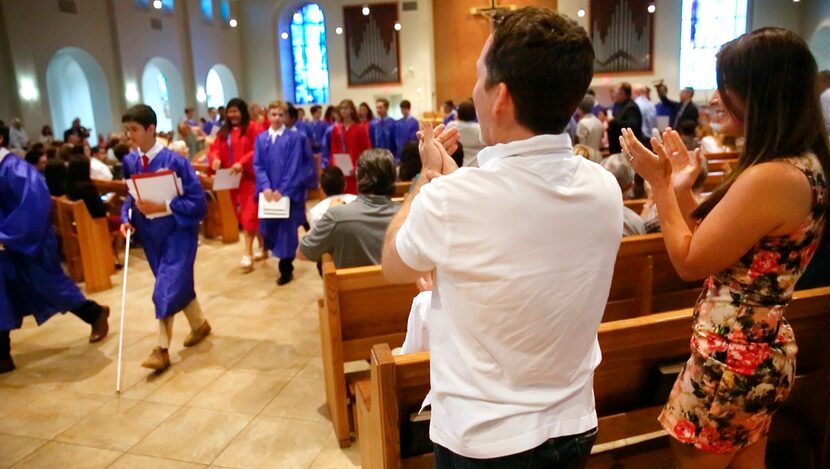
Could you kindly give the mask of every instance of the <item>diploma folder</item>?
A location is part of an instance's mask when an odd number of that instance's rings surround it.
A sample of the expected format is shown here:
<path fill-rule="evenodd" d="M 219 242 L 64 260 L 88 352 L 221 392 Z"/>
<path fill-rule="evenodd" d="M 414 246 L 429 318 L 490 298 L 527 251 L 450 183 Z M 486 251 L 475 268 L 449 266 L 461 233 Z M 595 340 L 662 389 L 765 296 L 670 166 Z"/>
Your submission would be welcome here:
<path fill-rule="evenodd" d="M 136 200 L 143 201 L 148 201 L 165 204 L 181 194 L 181 190 L 182 182 L 172 170 L 163 170 L 158 172 L 133 174 L 127 182 L 128 189 L 130 193 Z M 145 217 L 151 219 L 170 215 L 170 213 L 157 213 Z"/>
<path fill-rule="evenodd" d="M 290 207 L 290 200 L 287 196 L 282 196 L 279 201 L 274 201 L 268 202 L 265 198 L 263 193 L 259 193 L 258 210 L 258 218 L 263 219 L 283 219 L 289 217 Z"/>
<path fill-rule="evenodd" d="M 240 172 L 234 175 L 232 174 L 230 169 L 218 169 L 215 174 L 212 188 L 214 191 L 238 189 L 241 181 L 242 173 Z"/>
<path fill-rule="evenodd" d="M 341 169 L 345 177 L 346 176 L 354 176 L 354 168 L 351 157 L 348 153 L 333 153 L 334 162 L 335 166 Z"/>

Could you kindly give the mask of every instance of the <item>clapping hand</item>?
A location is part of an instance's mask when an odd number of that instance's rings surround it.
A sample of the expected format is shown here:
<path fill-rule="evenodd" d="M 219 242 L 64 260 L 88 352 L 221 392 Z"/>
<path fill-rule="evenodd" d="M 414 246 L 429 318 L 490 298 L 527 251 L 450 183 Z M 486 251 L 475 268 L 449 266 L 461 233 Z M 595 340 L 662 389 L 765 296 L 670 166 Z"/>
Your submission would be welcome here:
<path fill-rule="evenodd" d="M 435 174 L 439 174 L 443 175 L 450 174 L 458 168 L 454 161 L 449 155 L 445 146 L 457 146 L 457 141 L 458 137 L 456 129 L 445 130 L 441 124 L 433 130 L 432 124 L 428 122 L 422 122 L 421 125 L 419 148 L 422 162 L 422 172 L 427 175 L 427 180 L 431 180 Z M 445 136 L 443 142 L 435 137 L 435 131 L 441 130 L 441 134 L 437 137 Z M 450 131 L 455 130 L 455 133 Z"/>
<path fill-rule="evenodd" d="M 624 128 L 620 137 L 620 141 L 624 154 L 636 172 L 654 187 L 670 184 L 672 175 L 672 165 L 662 144 L 655 138 L 651 139 L 652 147 L 658 152 L 656 154 L 648 150 L 638 139 L 630 128 Z"/>
<path fill-rule="evenodd" d="M 458 143 L 460 136 L 458 129 L 454 127 L 447 127 L 443 124 L 439 124 L 433 128 L 433 135 L 437 135 L 436 139 L 444 148 L 449 155 L 453 154 L 458 148 Z M 419 141 L 423 141 L 423 130 L 418 130 L 417 135 Z"/>
<path fill-rule="evenodd" d="M 667 128 L 663 135 L 663 147 L 672 167 L 672 185 L 676 192 L 685 191 L 690 191 L 701 171 L 702 160 L 702 156 L 700 148 L 697 149 L 690 155 L 678 132 L 671 129 Z"/>

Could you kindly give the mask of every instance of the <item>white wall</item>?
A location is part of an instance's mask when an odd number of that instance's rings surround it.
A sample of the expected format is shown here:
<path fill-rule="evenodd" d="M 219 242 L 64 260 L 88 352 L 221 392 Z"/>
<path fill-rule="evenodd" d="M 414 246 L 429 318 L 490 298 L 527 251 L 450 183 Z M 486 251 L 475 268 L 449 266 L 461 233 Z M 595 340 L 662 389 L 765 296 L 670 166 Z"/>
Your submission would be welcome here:
<path fill-rule="evenodd" d="M 229 68 L 237 84 L 238 92 L 242 92 L 242 82 L 241 37 L 239 28 L 231 28 L 222 21 L 218 1 L 214 0 L 213 20 L 209 22 L 201 15 L 200 0 L 186 0 L 189 18 L 190 44 L 192 52 L 195 87 L 205 87 L 208 73 L 213 66 L 221 64 Z M 206 103 L 198 103 L 197 113 L 201 115 L 207 115 L 207 108 Z M 236 96 L 225 96 L 226 101 Z"/>
<path fill-rule="evenodd" d="M 802 29 L 802 35 L 808 42 L 816 58 L 820 70 L 825 70 L 830 69 L 830 0 L 808 0 L 806 7 Z"/>
<path fill-rule="evenodd" d="M 343 24 L 343 6 L 359 4 L 352 0 L 327 0 L 319 2 L 325 13 L 330 81 L 330 102 L 336 103 L 343 99 L 351 99 L 358 103 L 362 101 L 372 103 L 377 96 L 400 95 L 412 102 L 414 114 L 431 110 L 435 88 L 432 23 L 432 0 L 418 0 L 418 11 L 398 11 L 402 29 L 399 34 L 400 42 L 401 85 L 349 87 L 347 82 L 345 36 L 335 34 L 335 28 Z M 293 96 L 285 97 L 282 89 L 280 48 L 277 41 L 282 41 L 276 28 L 282 17 L 284 26 L 295 9 L 309 2 L 294 0 L 271 1 L 265 0 L 247 0 L 241 4 L 241 17 L 243 64 L 250 100 L 265 103 L 276 98 L 293 99 Z M 382 3 L 384 0 L 364 3 Z"/>
<path fill-rule="evenodd" d="M 120 124 L 114 116 L 120 116 L 118 104 L 122 93 L 114 86 L 119 75 L 109 29 L 101 26 L 110 24 L 108 0 L 86 0 L 77 2 L 78 15 L 62 14 L 57 8 L 57 2 L 50 0 L 3 0 L 3 15 L 7 31 L 16 81 L 33 80 L 38 90 L 38 98 L 31 102 L 23 102 L 15 92 L 11 98 L 19 103 L 20 116 L 30 136 L 38 136 L 41 126 L 52 122 L 47 92 L 46 73 L 49 62 L 57 51 L 68 46 L 80 48 L 89 53 L 100 66 L 110 86 L 108 90 L 112 122 L 99 128 L 97 132 L 107 132 Z M 56 135 L 61 134 L 66 129 L 53 129 Z"/>
<path fill-rule="evenodd" d="M 18 116 L 18 103 L 16 85 L 7 32 L 4 19 L 3 5 L 0 1 L 0 69 L 4 72 L 0 74 L 0 120 L 5 120 L 6 125 L 11 125 L 11 118 Z"/>

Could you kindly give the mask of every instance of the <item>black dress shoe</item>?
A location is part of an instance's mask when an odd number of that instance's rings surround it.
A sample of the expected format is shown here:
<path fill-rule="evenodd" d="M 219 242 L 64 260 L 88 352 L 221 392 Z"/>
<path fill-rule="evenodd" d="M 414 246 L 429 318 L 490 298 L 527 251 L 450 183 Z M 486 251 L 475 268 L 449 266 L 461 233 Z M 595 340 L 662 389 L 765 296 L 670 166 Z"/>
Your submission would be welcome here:
<path fill-rule="evenodd" d="M 13 371 L 16 368 L 11 356 L 9 356 L 0 358 L 0 374 L 1 374 Z"/>
<path fill-rule="evenodd" d="M 282 286 L 292 281 L 293 279 L 293 274 L 290 274 L 286 275 L 281 275 L 277 280 L 277 285 Z"/>

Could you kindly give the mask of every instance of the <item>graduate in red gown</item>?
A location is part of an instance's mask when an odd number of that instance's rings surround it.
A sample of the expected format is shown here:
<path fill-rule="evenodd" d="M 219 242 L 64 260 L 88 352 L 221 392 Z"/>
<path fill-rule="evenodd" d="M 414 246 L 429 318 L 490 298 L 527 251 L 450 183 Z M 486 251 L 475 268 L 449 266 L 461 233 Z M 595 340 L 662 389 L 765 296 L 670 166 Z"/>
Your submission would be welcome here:
<path fill-rule="evenodd" d="M 371 142 L 367 126 L 359 123 L 355 106 L 352 100 L 343 100 L 339 106 L 342 122 L 334 125 L 332 129 L 330 152 L 331 156 L 330 165 L 335 165 L 335 154 L 348 153 L 352 162 L 353 168 L 357 167 L 357 161 L 363 151 L 372 148 Z M 351 173 L 345 175 L 346 185 L 345 193 L 357 194 L 357 181 L 353 169 Z"/>
<path fill-rule="evenodd" d="M 251 120 L 248 107 L 241 98 L 233 98 L 226 107 L 226 119 L 222 126 L 208 152 L 211 173 L 221 168 L 230 168 L 232 173 L 243 173 L 239 188 L 231 194 L 237 203 L 237 215 L 244 232 L 245 244 L 245 252 L 239 266 L 245 274 L 253 270 L 253 261 L 265 259 L 266 255 L 258 231 L 258 205 L 255 196 L 255 179 L 253 161 L 255 138 L 262 131 L 259 125 Z M 254 237 L 258 239 L 260 248 L 255 257 L 253 253 Z"/>

